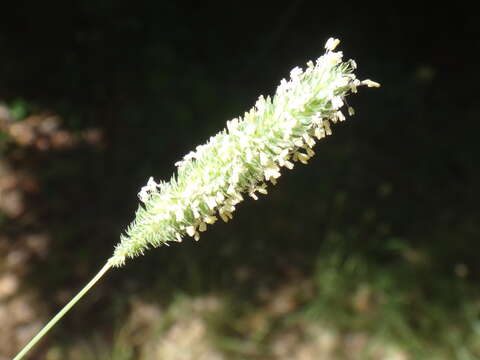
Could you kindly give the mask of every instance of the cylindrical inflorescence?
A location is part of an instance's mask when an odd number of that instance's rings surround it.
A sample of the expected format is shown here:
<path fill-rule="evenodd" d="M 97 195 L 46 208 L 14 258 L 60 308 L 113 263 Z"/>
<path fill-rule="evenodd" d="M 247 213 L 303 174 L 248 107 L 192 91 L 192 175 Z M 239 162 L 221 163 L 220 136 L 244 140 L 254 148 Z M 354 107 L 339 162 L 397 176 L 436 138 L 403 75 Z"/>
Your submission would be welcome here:
<path fill-rule="evenodd" d="M 156 183 L 152 177 L 139 193 L 141 203 L 132 222 L 121 239 L 109 261 L 114 266 L 122 266 L 126 259 L 141 255 L 146 249 L 166 244 L 171 241 L 181 241 L 186 234 L 197 240 L 204 231 L 219 218 L 225 221 L 230 220 L 237 204 L 247 195 L 257 200 L 257 194 L 266 194 L 268 181 L 275 184 L 283 167 L 292 169 L 295 162 L 306 163 L 314 154 L 313 148 L 316 142 L 331 133 L 330 123 L 346 120 L 341 110 L 344 105 L 344 99 L 348 94 L 357 92 L 357 86 L 379 87 L 377 83 L 370 80 L 359 81 L 353 73 L 356 67 L 354 60 L 342 61 L 342 53 L 333 51 L 340 41 L 332 38 L 327 41 L 325 54 L 314 62 L 308 62 L 305 71 L 298 67 L 291 70 L 289 82 L 283 78 L 273 98 L 260 96 L 254 107 L 242 117 L 228 121 L 226 128 L 177 162 L 178 171 L 169 182 Z M 353 108 L 347 107 L 348 114 L 353 116 Z"/>

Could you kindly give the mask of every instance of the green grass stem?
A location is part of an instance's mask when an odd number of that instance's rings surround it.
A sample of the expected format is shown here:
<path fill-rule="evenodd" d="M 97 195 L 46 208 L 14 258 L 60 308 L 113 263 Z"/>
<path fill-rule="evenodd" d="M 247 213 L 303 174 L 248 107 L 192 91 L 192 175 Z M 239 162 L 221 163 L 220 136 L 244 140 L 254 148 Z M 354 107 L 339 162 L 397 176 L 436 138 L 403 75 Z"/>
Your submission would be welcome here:
<path fill-rule="evenodd" d="M 47 332 L 79 301 L 103 276 L 112 266 L 111 262 L 109 260 L 102 268 L 82 290 L 78 292 L 76 296 L 69 301 L 39 332 L 33 337 L 30 341 L 12 360 L 20 360 L 24 358 L 24 357 L 38 341 L 40 341 Z"/>

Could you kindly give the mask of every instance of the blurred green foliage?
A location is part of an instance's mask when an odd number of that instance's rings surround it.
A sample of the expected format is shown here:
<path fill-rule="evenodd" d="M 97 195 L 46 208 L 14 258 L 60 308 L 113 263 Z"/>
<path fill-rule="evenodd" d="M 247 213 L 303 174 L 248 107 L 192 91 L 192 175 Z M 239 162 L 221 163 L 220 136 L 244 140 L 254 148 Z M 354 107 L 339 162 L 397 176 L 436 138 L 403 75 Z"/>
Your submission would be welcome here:
<path fill-rule="evenodd" d="M 31 112 L 29 104 L 23 99 L 19 98 L 18 99 L 14 99 L 8 106 L 9 111 L 14 120 L 21 120 L 27 117 L 27 115 Z"/>

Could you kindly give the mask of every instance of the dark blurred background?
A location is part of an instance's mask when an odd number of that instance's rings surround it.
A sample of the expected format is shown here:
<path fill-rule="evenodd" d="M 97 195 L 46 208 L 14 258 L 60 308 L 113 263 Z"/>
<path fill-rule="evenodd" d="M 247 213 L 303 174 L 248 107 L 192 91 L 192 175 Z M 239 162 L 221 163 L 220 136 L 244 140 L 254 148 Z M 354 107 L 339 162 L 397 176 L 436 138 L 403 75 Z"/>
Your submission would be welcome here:
<path fill-rule="evenodd" d="M 480 44 L 477 15 L 468 7 L 400 3 L 369 6 L 362 2 L 325 2 L 309 1 L 237 3 L 139 1 L 132 3 L 105 0 L 97 2 L 6 2 L 0 15 L 0 359 L 7 359 L 103 265 L 138 206 L 137 193 L 150 177 L 170 179 L 175 161 L 224 127 L 225 122 L 249 109 L 260 94 L 272 94 L 281 79 L 288 76 L 290 69 L 322 54 L 325 41 L 331 36 L 340 38 L 345 57 L 357 60 L 359 79 L 370 78 L 383 84 L 380 89 L 364 89 L 347 99 L 358 114 L 335 127 L 333 136 L 320 142 L 311 163 L 286 173 L 265 199 L 244 202 L 230 224 L 216 224 L 200 239 L 157 249 L 108 274 L 38 347 L 33 358 L 68 359 L 480 359 L 479 224 L 479 152 L 478 59 Z"/>

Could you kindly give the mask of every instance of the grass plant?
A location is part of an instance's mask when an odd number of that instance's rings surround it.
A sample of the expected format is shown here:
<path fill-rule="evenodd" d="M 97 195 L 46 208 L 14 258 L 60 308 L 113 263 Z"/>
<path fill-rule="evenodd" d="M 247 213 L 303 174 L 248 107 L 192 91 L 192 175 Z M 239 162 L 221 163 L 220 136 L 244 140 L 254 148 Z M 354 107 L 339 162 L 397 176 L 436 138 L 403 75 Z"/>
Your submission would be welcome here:
<path fill-rule="evenodd" d="M 330 38 L 325 45 L 326 52 L 314 62 L 308 62 L 304 70 L 296 66 L 291 72 L 289 80 L 282 80 L 273 97 L 259 97 L 254 107 L 241 117 L 228 121 L 226 128 L 177 162 L 177 171 L 168 182 L 157 182 L 151 177 L 138 194 L 141 202 L 134 219 L 120 239 L 112 256 L 90 282 L 55 316 L 45 326 L 13 359 L 21 360 L 30 350 L 90 289 L 110 268 L 123 266 L 127 259 L 139 256 L 150 248 L 166 245 L 173 241 L 181 242 L 187 235 L 199 241 L 200 234 L 219 219 L 228 222 L 232 217 L 237 205 L 246 195 L 258 200 L 258 194 L 268 194 L 267 185 L 276 183 L 281 174 L 282 168 L 293 169 L 297 162 L 306 164 L 315 153 L 313 148 L 317 141 L 331 134 L 331 124 L 346 119 L 342 110 L 345 106 L 345 97 L 352 93 L 356 93 L 359 86 L 378 87 L 377 83 L 370 80 L 359 81 L 355 75 L 356 64 L 353 60 L 343 61 L 343 53 L 335 50 L 340 40 Z M 348 115 L 354 115 L 353 108 L 347 107 Z"/>

